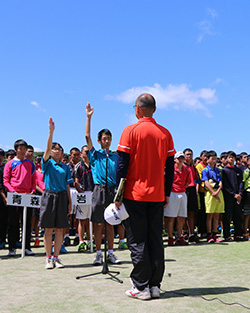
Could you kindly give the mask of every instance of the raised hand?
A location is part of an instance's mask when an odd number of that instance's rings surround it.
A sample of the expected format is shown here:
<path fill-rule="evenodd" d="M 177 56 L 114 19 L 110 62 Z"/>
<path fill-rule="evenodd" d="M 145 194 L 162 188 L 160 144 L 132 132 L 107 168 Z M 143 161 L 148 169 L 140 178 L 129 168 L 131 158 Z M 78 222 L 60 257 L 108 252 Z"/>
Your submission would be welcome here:
<path fill-rule="evenodd" d="M 91 107 L 89 102 L 87 102 L 86 109 L 86 113 L 87 117 L 91 117 L 93 113 L 93 107 Z"/>
<path fill-rule="evenodd" d="M 54 123 L 52 118 L 50 116 L 49 123 L 49 130 L 54 131 L 55 127 L 55 123 Z"/>

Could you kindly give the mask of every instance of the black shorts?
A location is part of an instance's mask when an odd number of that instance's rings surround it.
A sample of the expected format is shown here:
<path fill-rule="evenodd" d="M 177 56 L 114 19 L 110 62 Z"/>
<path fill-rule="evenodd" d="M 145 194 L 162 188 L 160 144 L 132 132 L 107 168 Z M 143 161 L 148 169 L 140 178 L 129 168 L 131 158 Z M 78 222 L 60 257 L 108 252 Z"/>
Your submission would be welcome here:
<path fill-rule="evenodd" d="M 39 226 L 43 228 L 64 228 L 69 227 L 68 214 L 68 205 L 69 203 L 68 198 L 67 191 L 55 192 L 56 191 L 45 190 L 42 195 L 41 201 L 40 212 L 40 219 Z"/>
<path fill-rule="evenodd" d="M 198 201 L 196 191 L 196 186 L 191 186 L 186 189 L 187 199 L 187 210 L 188 212 L 192 211 L 197 212 L 198 210 Z"/>
<path fill-rule="evenodd" d="M 95 185 L 92 196 L 92 210 L 91 221 L 93 222 L 100 223 L 104 223 L 104 216 L 105 204 L 107 206 L 111 203 L 113 202 L 115 194 L 114 190 L 115 186 L 108 187 L 107 194 L 107 202 L 105 203 L 105 186 L 103 185 Z"/>

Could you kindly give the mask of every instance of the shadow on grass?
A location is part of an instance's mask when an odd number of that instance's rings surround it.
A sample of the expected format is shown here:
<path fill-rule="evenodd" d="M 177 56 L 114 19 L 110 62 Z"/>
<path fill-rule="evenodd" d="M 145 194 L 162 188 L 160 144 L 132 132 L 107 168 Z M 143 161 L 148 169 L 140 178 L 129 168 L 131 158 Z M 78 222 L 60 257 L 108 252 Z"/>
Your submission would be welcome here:
<path fill-rule="evenodd" d="M 201 288 L 187 288 L 170 291 L 165 291 L 161 294 L 161 298 L 169 298 L 188 297 L 192 297 L 210 295 L 215 295 L 240 292 L 247 291 L 249 291 L 249 288 L 231 286 L 233 287 L 213 287 L 205 288 L 207 287 Z"/>

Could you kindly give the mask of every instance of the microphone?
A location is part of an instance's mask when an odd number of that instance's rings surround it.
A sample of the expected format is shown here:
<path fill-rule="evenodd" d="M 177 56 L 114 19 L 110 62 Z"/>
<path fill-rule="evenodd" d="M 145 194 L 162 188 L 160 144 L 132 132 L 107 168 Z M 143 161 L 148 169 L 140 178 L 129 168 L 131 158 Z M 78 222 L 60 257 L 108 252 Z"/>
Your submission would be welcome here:
<path fill-rule="evenodd" d="M 106 158 L 109 158 L 109 153 L 107 149 L 105 147 L 104 151 L 106 155 Z"/>

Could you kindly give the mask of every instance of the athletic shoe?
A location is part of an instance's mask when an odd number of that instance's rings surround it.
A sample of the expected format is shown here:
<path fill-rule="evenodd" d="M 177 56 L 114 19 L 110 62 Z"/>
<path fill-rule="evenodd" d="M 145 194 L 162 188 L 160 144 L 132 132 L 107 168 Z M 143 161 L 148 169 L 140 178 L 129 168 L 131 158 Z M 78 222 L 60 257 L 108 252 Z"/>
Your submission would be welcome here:
<path fill-rule="evenodd" d="M 103 255 L 98 253 L 96 255 L 96 259 L 94 260 L 93 265 L 98 266 L 98 265 L 102 265 L 103 261 Z"/>
<path fill-rule="evenodd" d="M 243 234 L 243 241 L 248 241 L 249 239 L 249 233 L 245 233 L 247 234 Z"/>
<path fill-rule="evenodd" d="M 55 265 L 54 264 L 53 259 L 49 258 L 46 258 L 46 262 L 45 267 L 47 269 L 53 269 Z"/>
<path fill-rule="evenodd" d="M 188 245 L 188 241 L 187 243 L 183 237 L 182 235 L 181 237 L 176 240 L 175 245 L 184 246 L 184 245 Z"/>
<path fill-rule="evenodd" d="M 61 259 L 57 258 L 53 260 L 54 263 L 56 268 L 64 268 L 64 266 L 60 260 Z"/>
<path fill-rule="evenodd" d="M 234 240 L 230 237 L 228 237 L 223 240 L 226 242 L 232 242 Z"/>
<path fill-rule="evenodd" d="M 42 238 L 44 235 L 44 231 L 45 233 L 44 229 L 42 229 L 40 235 Z"/>
<path fill-rule="evenodd" d="M 61 246 L 60 252 L 61 254 L 65 254 L 68 253 L 68 252 L 65 247 L 63 243 Z"/>
<path fill-rule="evenodd" d="M 28 256 L 33 256 L 36 254 L 30 249 L 25 249 L 25 255 Z"/>
<path fill-rule="evenodd" d="M 10 256 L 11 257 L 16 255 L 16 249 L 12 249 L 10 250 L 9 251 L 8 256 Z"/>
<path fill-rule="evenodd" d="M 169 237 L 168 241 L 168 245 L 171 246 L 175 245 L 174 244 L 174 240 L 173 237 Z"/>
<path fill-rule="evenodd" d="M 113 253 L 109 253 L 111 254 L 108 254 L 107 258 L 107 262 L 113 264 L 120 264 L 121 262 Z"/>
<path fill-rule="evenodd" d="M 89 242 L 87 242 L 86 247 L 87 250 L 90 250 L 91 248 L 91 243 Z M 96 246 L 94 242 L 93 243 L 93 251 L 96 252 Z"/>
<path fill-rule="evenodd" d="M 127 243 L 124 241 L 123 242 L 119 242 L 119 244 L 118 248 L 122 250 L 124 249 L 128 249 Z"/>
<path fill-rule="evenodd" d="M 69 237 L 65 237 L 63 244 L 66 246 L 70 246 L 70 238 Z"/>
<path fill-rule="evenodd" d="M 218 238 L 217 235 L 213 235 L 214 242 L 218 242 L 217 243 L 222 241 L 222 239 Z"/>
<path fill-rule="evenodd" d="M 243 238 L 240 236 L 235 236 L 234 239 L 235 241 L 240 242 L 238 241 L 243 241 Z"/>
<path fill-rule="evenodd" d="M 38 239 L 36 239 L 33 247 L 39 247 L 40 240 Z"/>
<path fill-rule="evenodd" d="M 145 289 L 141 291 L 139 290 L 134 286 L 133 285 L 131 289 L 126 291 L 125 294 L 129 297 L 142 300 L 147 300 L 151 299 L 151 295 L 149 289 L 150 288 L 145 288 Z"/>
<path fill-rule="evenodd" d="M 74 246 L 77 246 L 79 243 L 79 237 L 75 237 L 73 243 Z"/>
<path fill-rule="evenodd" d="M 5 248 L 5 244 L 7 244 L 3 241 L 4 242 L 0 242 L 0 249 L 4 249 Z"/>
<path fill-rule="evenodd" d="M 168 236 L 168 234 L 167 230 L 163 230 L 163 236 Z"/>
<path fill-rule="evenodd" d="M 200 242 L 199 238 L 195 235 L 192 235 L 190 236 L 188 241 L 191 243 L 200 243 Z"/>
<path fill-rule="evenodd" d="M 86 244 L 84 241 L 82 244 L 81 242 L 78 246 L 78 252 L 85 252 L 87 247 L 86 248 Z"/>
<path fill-rule="evenodd" d="M 160 298 L 160 288 L 157 286 L 152 286 L 150 289 L 151 297 L 154 298 Z"/>
<path fill-rule="evenodd" d="M 20 242 L 16 242 L 16 248 L 22 248 L 22 243 Z"/>
<path fill-rule="evenodd" d="M 210 243 L 214 243 L 215 241 L 214 237 L 211 235 L 210 234 L 207 238 L 207 242 Z"/>

